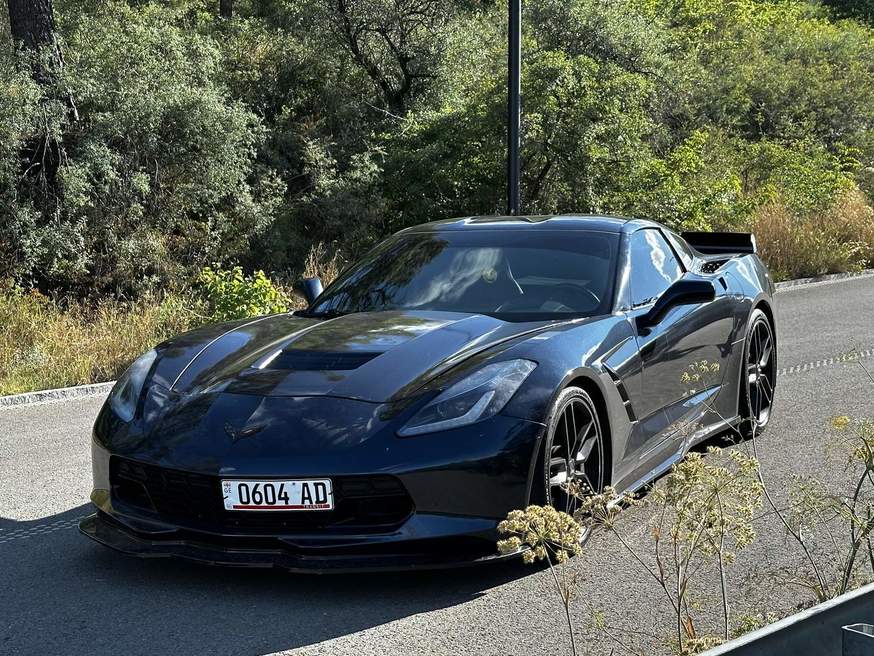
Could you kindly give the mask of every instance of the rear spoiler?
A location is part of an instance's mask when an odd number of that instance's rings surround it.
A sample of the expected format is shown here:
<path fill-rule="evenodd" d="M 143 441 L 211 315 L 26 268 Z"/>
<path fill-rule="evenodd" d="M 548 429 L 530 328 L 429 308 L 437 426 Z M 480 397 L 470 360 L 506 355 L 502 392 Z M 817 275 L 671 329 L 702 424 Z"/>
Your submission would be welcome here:
<path fill-rule="evenodd" d="M 755 237 L 752 233 L 726 232 L 681 232 L 682 236 L 688 244 L 698 251 L 704 254 L 724 255 L 737 254 L 753 254 L 757 252 Z"/>

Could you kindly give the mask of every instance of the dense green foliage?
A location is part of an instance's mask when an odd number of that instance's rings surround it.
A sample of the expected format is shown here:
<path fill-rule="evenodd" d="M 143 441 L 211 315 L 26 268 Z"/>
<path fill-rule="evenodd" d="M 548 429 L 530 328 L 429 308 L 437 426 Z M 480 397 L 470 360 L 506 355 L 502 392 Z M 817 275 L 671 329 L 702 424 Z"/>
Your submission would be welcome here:
<path fill-rule="evenodd" d="M 244 275 L 242 269 L 238 266 L 227 271 L 206 266 L 201 272 L 199 277 L 211 321 L 220 322 L 262 315 L 287 312 L 290 304 L 288 299 L 260 269 L 250 276 Z"/>
<path fill-rule="evenodd" d="M 376 240 L 406 225 L 450 216 L 501 211 L 504 197 L 505 3 L 487 0 L 237 0 L 233 19 L 219 18 L 217 2 L 202 0 L 56 0 L 57 20 L 66 66 L 55 87 L 38 87 L 6 35 L 0 44 L 0 275 L 48 291 L 134 295 L 195 281 L 204 262 L 272 271 L 300 270 L 311 245 L 322 242 L 353 256 Z M 746 229 L 779 214 L 781 230 L 817 226 L 813 245 L 847 241 L 815 217 L 831 216 L 849 195 L 864 206 L 874 184 L 874 40 L 867 2 L 788 0 L 524 0 L 524 85 L 523 208 L 529 212 L 603 212 L 649 217 L 677 227 Z M 873 244 L 849 244 L 836 263 L 781 267 L 796 274 L 862 266 Z M 69 90 L 80 118 L 73 120 L 64 101 Z"/>

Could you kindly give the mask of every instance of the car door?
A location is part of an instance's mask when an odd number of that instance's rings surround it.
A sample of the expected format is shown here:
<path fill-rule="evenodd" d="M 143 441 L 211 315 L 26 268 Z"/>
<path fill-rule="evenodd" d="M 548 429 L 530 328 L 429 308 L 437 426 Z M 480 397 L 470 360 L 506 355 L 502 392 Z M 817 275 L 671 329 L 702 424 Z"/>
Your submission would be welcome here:
<path fill-rule="evenodd" d="M 635 411 L 641 419 L 638 436 L 640 457 L 655 456 L 661 446 L 668 451 L 681 448 L 682 440 L 697 428 L 695 423 L 701 416 L 718 392 L 725 369 L 723 362 L 729 350 L 733 323 L 733 304 L 727 294 L 725 286 L 714 280 L 715 297 L 712 301 L 674 305 L 669 308 L 658 322 L 644 329 L 635 330 L 642 363 L 643 382 Z M 646 227 L 632 233 L 628 243 L 629 252 L 630 302 L 629 318 L 636 327 L 637 318 L 647 313 L 659 297 L 681 278 L 701 277 L 688 271 L 659 229 Z M 697 383 L 684 377 L 684 373 L 694 374 L 697 370 L 689 368 L 706 361 L 711 368 L 714 362 L 719 364 L 718 370 L 710 371 Z"/>

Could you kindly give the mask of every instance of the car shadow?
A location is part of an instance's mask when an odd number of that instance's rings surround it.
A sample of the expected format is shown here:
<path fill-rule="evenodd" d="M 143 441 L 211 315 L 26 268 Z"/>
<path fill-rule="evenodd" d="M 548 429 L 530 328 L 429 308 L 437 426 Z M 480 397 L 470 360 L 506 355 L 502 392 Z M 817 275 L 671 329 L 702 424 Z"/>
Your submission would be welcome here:
<path fill-rule="evenodd" d="M 91 512 L 88 504 L 31 522 L 0 518 L 0 639 L 0 654 L 116 654 L 233 655 L 264 654 L 315 644 L 413 615 L 470 602 L 493 588 L 530 572 L 513 563 L 452 570 L 396 574 L 296 575 L 281 571 L 220 568 L 165 559 L 137 559 L 118 554 L 79 535 L 77 520 Z"/>

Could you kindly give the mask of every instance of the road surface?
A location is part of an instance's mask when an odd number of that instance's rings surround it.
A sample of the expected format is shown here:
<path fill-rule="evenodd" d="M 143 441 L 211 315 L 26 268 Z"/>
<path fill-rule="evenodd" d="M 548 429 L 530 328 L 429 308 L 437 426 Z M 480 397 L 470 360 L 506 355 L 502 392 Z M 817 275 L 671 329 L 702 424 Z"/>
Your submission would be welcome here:
<path fill-rule="evenodd" d="M 0 409 L 0 654 L 147 655 L 375 654 L 566 654 L 566 628 L 549 572 L 535 567 L 503 566 L 410 575 L 296 576 L 281 572 L 219 569 L 164 560 L 145 561 L 126 558 L 87 540 L 75 528 L 78 519 L 90 512 L 87 502 L 90 484 L 89 431 L 103 397 Z M 874 277 L 792 288 L 777 295 L 780 381 L 773 424 L 758 445 L 769 487 L 780 495 L 796 475 L 819 475 L 841 466 L 826 450 L 828 419 L 837 414 L 874 417 L 874 386 L 857 363 L 840 357 L 854 348 L 874 370 Z M 583 653 L 610 654 L 616 642 L 587 628 L 593 611 L 601 611 L 617 637 L 648 644 L 648 654 L 664 649 L 658 640 L 628 632 L 661 633 L 671 618 L 662 612 L 657 589 L 610 535 L 595 535 L 572 565 L 583 581 L 574 611 Z M 797 555 L 775 522 L 761 521 L 759 539 L 742 554 L 731 571 L 734 613 L 787 612 L 805 599 L 802 593 L 766 582 L 765 574 L 782 566 L 796 567 Z M 622 516 L 631 543 L 647 550 L 646 510 L 632 509 Z"/>

